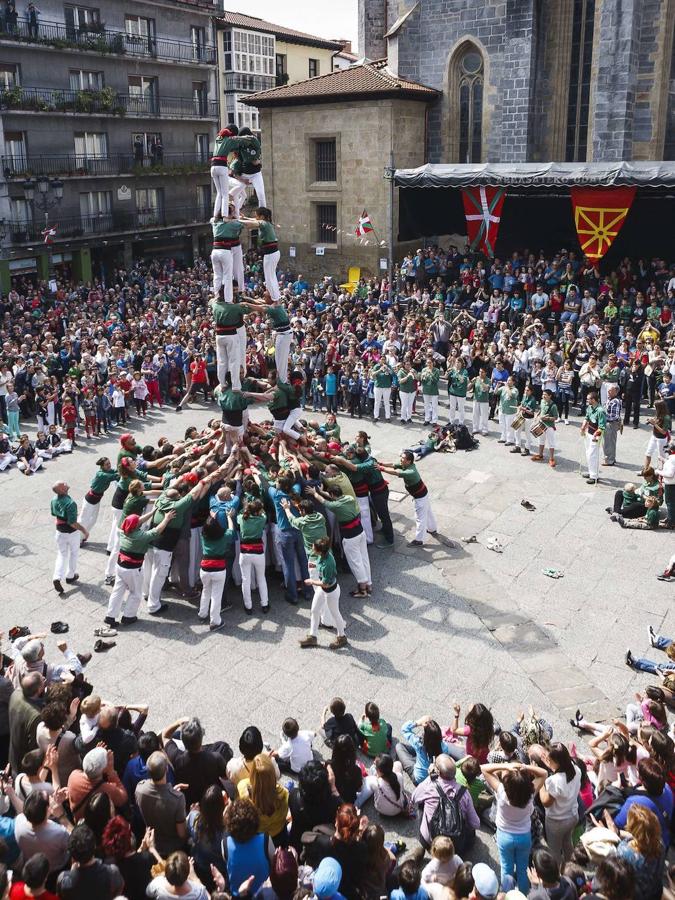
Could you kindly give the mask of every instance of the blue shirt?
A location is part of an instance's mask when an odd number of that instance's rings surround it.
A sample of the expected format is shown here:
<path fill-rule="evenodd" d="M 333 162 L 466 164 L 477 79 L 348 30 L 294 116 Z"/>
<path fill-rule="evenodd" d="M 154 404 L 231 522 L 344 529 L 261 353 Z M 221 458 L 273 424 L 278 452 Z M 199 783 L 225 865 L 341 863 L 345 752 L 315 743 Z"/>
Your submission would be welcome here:
<path fill-rule="evenodd" d="M 619 830 L 625 828 L 629 811 L 632 806 L 638 804 L 644 806 L 655 814 L 661 826 L 663 843 L 666 848 L 670 845 L 670 823 L 673 812 L 673 795 L 670 787 L 666 784 L 660 797 L 654 798 L 648 796 L 644 793 L 639 792 L 628 797 L 619 811 L 614 821 Z"/>
<path fill-rule="evenodd" d="M 412 747 L 416 755 L 413 774 L 413 779 L 416 784 L 420 784 L 428 775 L 429 767 L 432 761 L 428 755 L 424 747 L 421 735 L 415 729 L 415 724 L 412 720 L 403 724 L 401 731 L 406 744 Z M 448 745 L 445 741 L 441 741 L 441 753 L 448 753 Z"/>
<path fill-rule="evenodd" d="M 291 497 L 289 495 L 272 485 L 268 485 L 268 494 L 275 508 L 277 526 L 282 531 L 291 531 L 293 530 L 285 511 L 280 502 L 285 499 L 290 501 Z M 298 487 L 294 486 L 293 490 L 296 491 Z"/>
<path fill-rule="evenodd" d="M 325 377 L 325 391 L 327 395 L 337 395 L 337 377 L 335 373 L 332 374 L 327 374 Z"/>
<path fill-rule="evenodd" d="M 131 757 L 126 766 L 123 775 L 122 781 L 131 802 L 133 802 L 137 785 L 142 781 L 151 778 L 146 763 L 141 756 Z M 174 785 L 175 781 L 173 769 L 169 766 L 167 769 L 167 782 Z"/>
<path fill-rule="evenodd" d="M 212 496 L 209 501 L 209 508 L 214 514 L 221 527 L 226 530 L 230 527 L 228 519 L 228 511 L 232 511 L 235 515 L 235 519 L 240 506 L 240 498 L 235 496 L 229 500 L 225 501 L 218 500 L 216 496 Z"/>

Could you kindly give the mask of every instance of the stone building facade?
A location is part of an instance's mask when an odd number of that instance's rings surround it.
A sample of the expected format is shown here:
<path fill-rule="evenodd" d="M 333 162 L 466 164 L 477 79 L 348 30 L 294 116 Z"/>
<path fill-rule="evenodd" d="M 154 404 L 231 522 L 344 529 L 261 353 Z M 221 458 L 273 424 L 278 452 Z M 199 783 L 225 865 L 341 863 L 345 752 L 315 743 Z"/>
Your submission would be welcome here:
<path fill-rule="evenodd" d="M 429 162 L 486 162 L 655 160 L 675 158 L 675 55 L 672 48 L 675 29 L 675 0 L 416 0 L 359 0 L 359 49 L 366 58 L 386 57 L 394 75 L 436 88 L 441 94 L 429 111 L 427 153 Z"/>

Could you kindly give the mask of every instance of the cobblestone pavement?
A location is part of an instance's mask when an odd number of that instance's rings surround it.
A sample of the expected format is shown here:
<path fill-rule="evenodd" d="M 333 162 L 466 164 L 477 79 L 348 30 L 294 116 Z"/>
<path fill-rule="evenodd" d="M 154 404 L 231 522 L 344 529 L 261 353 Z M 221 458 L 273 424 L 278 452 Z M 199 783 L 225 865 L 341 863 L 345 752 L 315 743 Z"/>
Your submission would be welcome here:
<path fill-rule="evenodd" d="M 309 605 L 291 608 L 283 601 L 278 583 L 271 583 L 271 615 L 246 617 L 238 595 L 224 630 L 211 635 L 188 603 L 177 599 L 163 619 L 142 617 L 134 628 L 120 633 L 115 648 L 90 662 L 90 676 L 103 696 L 117 703 L 150 702 L 149 727 L 158 729 L 179 716 L 197 711 L 205 724 L 208 739 L 224 738 L 235 744 L 242 728 L 253 720 L 275 746 L 284 716 L 294 714 L 303 727 L 317 728 L 324 705 L 337 693 L 357 715 L 367 699 L 376 700 L 396 734 L 403 720 L 429 713 L 445 726 L 450 720 L 453 699 L 466 707 L 478 699 L 491 706 L 498 721 L 507 726 L 527 703 L 555 723 L 558 738 L 572 738 L 567 719 L 580 706 L 588 718 L 614 716 L 648 679 L 629 670 L 623 661 L 627 646 L 644 656 L 648 652 L 647 623 L 666 633 L 674 633 L 673 586 L 655 580 L 673 550 L 673 534 L 623 531 L 604 511 L 623 482 L 636 479 L 648 436 L 646 425 L 619 438 L 617 467 L 602 469 L 602 484 L 590 487 L 579 475 L 582 444 L 578 419 L 558 429 L 560 448 L 557 470 L 511 454 L 497 443 L 496 427 L 475 452 L 428 456 L 420 465 L 442 536 L 417 549 L 405 546 L 412 535 L 412 503 L 393 478 L 391 508 L 396 534 L 394 550 L 372 549 L 374 595 L 366 602 L 349 598 L 350 577 L 342 576 L 342 611 L 348 623 L 349 648 L 329 652 L 325 633 L 319 649 L 301 651 L 297 641 L 308 631 Z M 80 582 L 59 598 L 53 590 L 54 531 L 49 510 L 52 482 L 65 478 L 79 505 L 101 454 L 116 455 L 118 428 L 114 436 L 87 441 L 73 456 L 61 456 L 29 480 L 14 469 L 1 474 L 4 513 L 0 530 L 0 576 L 3 582 L 2 631 L 17 623 L 45 631 L 56 618 L 70 623 L 69 643 L 77 652 L 93 648 L 93 629 L 102 622 L 109 592 L 103 583 L 111 491 L 106 497 L 90 543 L 80 554 Z M 340 417 L 344 439 L 363 426 L 371 435 L 374 454 L 387 462 L 425 433 L 421 425 L 377 424 Z M 158 412 L 131 425 L 140 443 L 180 435 L 188 424 L 203 425 L 214 409 L 196 405 L 182 414 Z M 552 580 L 541 572 L 547 567 L 562 569 L 564 577 Z M 490 536 L 503 542 L 503 554 L 485 547 Z M 47 639 L 49 657 L 58 654 L 55 635 Z M 525 497 L 537 508 L 532 513 L 520 505 Z M 411 834 L 412 822 L 396 829 Z M 477 543 L 461 541 L 476 534 Z"/>

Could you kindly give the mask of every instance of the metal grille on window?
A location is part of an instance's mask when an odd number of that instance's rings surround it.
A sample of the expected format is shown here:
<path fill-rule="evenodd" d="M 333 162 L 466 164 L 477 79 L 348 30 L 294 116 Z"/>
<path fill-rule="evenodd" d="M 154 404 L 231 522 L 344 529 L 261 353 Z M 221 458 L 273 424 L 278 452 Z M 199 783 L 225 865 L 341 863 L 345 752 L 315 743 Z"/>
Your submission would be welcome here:
<path fill-rule="evenodd" d="M 316 142 L 316 181 L 321 182 L 334 182 L 337 180 L 336 173 L 336 142 L 333 138 L 332 140 L 320 140 Z"/>
<path fill-rule="evenodd" d="M 459 65 L 459 161 L 463 163 L 481 162 L 482 146 L 483 86 L 484 82 L 483 60 L 479 52 L 473 49 L 468 49 L 461 58 Z"/>
<path fill-rule="evenodd" d="M 317 204 L 317 241 L 321 244 L 333 244 L 337 243 L 337 208 L 336 204 Z"/>
<path fill-rule="evenodd" d="M 565 161 L 586 161 L 587 157 L 591 74 L 595 9 L 595 0 L 574 0 L 569 88 L 568 97 Z"/>

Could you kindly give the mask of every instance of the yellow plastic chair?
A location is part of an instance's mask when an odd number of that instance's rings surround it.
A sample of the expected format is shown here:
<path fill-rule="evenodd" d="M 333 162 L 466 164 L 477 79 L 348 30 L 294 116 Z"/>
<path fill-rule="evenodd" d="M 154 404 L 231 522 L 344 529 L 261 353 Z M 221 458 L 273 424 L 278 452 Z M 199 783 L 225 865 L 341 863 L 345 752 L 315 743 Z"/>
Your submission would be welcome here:
<path fill-rule="evenodd" d="M 352 293 L 358 285 L 361 275 L 360 267 L 349 267 L 348 280 L 346 283 L 340 285 L 340 287 L 347 290 Z"/>

